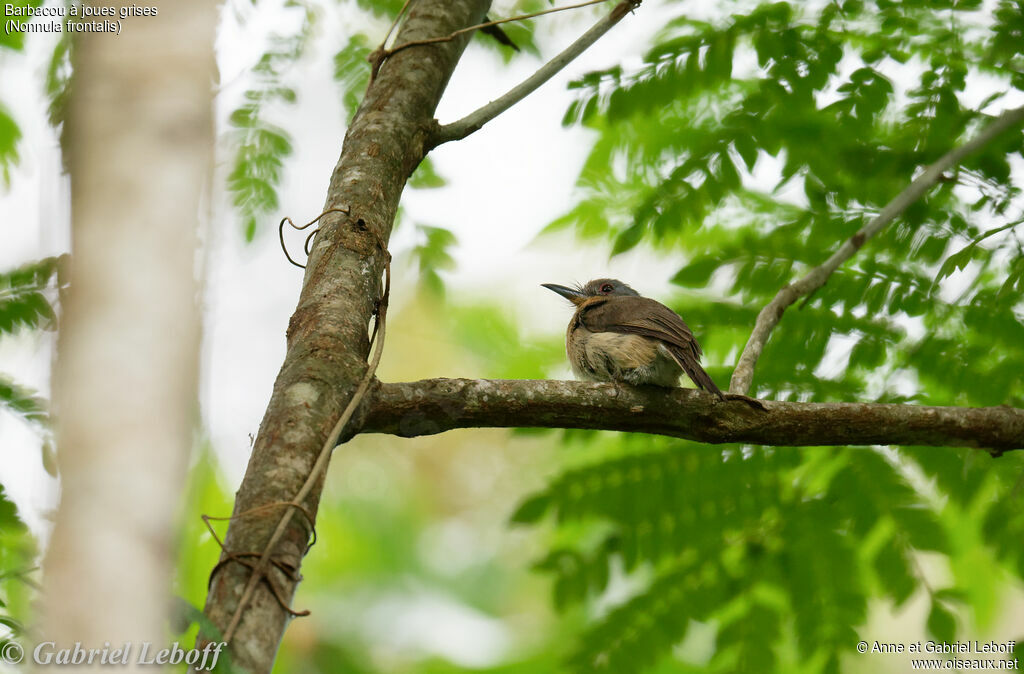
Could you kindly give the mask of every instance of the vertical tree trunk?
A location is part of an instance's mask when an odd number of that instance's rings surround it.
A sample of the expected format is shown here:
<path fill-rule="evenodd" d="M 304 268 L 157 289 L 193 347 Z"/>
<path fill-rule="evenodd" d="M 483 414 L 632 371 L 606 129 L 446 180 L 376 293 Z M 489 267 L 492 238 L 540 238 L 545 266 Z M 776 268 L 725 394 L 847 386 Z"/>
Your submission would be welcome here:
<path fill-rule="evenodd" d="M 344 208 L 350 215 L 326 215 L 307 267 L 304 287 L 288 329 L 288 350 L 239 492 L 225 542 L 231 554 L 260 554 L 282 515 L 284 507 L 256 508 L 293 499 L 307 478 L 324 441 L 367 369 L 369 323 L 381 291 L 380 281 L 386 260 L 386 246 L 405 181 L 424 156 L 436 106 L 470 36 L 466 33 L 451 41 L 405 49 L 385 62 L 348 129 L 339 161 L 332 175 L 325 208 Z M 265 583 L 261 581 L 232 638 L 231 648 L 237 662 L 253 672 L 269 672 L 289 615 Z M 395 44 L 448 34 L 482 20 L 490 3 L 486 0 L 421 0 L 413 4 Z M 230 624 L 251 571 L 233 560 L 216 568 L 205 612 L 222 631 Z M 297 514 L 274 551 L 273 560 L 297 570 L 307 546 L 310 524 Z M 273 565 L 268 575 L 283 600 L 290 602 L 298 581 Z M 315 517 L 323 477 L 303 506 Z"/>
<path fill-rule="evenodd" d="M 66 647 L 80 641 L 85 648 L 148 641 L 163 648 L 175 556 L 173 540 L 188 456 L 194 438 L 200 321 L 196 262 L 198 217 L 212 162 L 215 5 L 211 0 L 179 0 L 162 4 L 159 15 L 125 20 L 120 34 L 82 33 L 76 37 L 74 86 L 69 110 L 70 166 L 72 181 L 72 253 L 71 286 L 60 335 L 54 384 L 62 494 L 51 544 L 45 562 L 42 638 Z"/>

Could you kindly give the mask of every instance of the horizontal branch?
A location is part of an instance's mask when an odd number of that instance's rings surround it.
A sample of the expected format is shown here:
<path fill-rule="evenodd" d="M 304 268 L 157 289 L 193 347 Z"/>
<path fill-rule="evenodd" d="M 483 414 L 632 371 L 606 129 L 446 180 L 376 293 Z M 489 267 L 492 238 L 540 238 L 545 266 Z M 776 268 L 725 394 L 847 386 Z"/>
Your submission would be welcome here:
<path fill-rule="evenodd" d="M 642 0 L 622 0 L 601 20 L 568 47 L 540 68 L 528 78 L 497 99 L 485 105 L 461 119 L 438 128 L 434 136 L 432 148 L 450 141 L 460 140 L 480 129 L 487 123 L 540 87 L 588 48 L 613 27 L 632 10 L 641 4 Z"/>
<path fill-rule="evenodd" d="M 780 289 L 771 302 L 760 311 L 751 335 L 740 357 L 731 379 L 729 392 L 743 394 L 750 390 L 754 368 L 771 333 L 779 322 L 785 310 L 799 299 L 824 286 L 830 276 L 862 247 L 864 243 L 893 221 L 937 183 L 945 172 L 1008 130 L 1024 122 L 1024 106 L 1005 111 L 969 141 L 955 148 L 928 167 L 899 194 L 872 220 L 841 245 L 825 262 L 811 270 L 799 280 Z"/>
<path fill-rule="evenodd" d="M 692 389 L 639 388 L 603 383 L 543 380 L 432 379 L 403 383 L 376 383 L 361 413 L 360 432 L 385 433 L 406 437 L 436 434 L 452 429 L 478 427 L 539 427 L 629 431 L 671 436 L 712 444 L 732 442 L 785 446 L 856 445 L 911 445 L 979 447 L 997 455 L 1007 450 L 1024 448 L 1024 410 L 1004 406 L 983 408 L 938 407 L 898 404 L 835 403 L 799 403 L 764 401 L 766 410 L 758 410 L 741 401 L 720 402 L 712 395 Z"/>

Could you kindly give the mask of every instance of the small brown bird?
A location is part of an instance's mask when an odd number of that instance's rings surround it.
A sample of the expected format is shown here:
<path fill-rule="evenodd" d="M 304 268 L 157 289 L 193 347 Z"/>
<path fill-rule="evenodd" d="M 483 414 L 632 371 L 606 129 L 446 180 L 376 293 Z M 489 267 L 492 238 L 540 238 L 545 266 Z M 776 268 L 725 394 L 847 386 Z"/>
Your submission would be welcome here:
<path fill-rule="evenodd" d="M 679 315 L 661 303 L 641 296 L 627 284 L 615 279 L 595 279 L 576 289 L 554 284 L 541 284 L 572 302 L 576 309 L 567 329 L 566 340 L 567 353 L 574 373 L 578 378 L 595 381 L 620 381 L 635 385 L 648 384 L 666 387 L 677 387 L 680 374 L 684 371 L 699 388 L 712 393 L 722 400 L 726 397 L 700 365 L 701 349 L 689 328 Z"/>

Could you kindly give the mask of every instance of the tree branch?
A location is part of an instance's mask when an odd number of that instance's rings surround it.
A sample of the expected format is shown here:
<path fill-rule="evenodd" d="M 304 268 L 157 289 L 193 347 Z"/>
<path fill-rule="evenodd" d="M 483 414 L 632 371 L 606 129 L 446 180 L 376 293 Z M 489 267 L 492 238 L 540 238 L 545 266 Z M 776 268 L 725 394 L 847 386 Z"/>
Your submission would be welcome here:
<path fill-rule="evenodd" d="M 939 407 L 893 404 L 833 403 L 797 403 L 765 401 L 766 411 L 756 410 L 741 401 L 721 403 L 712 395 L 692 389 L 636 388 L 605 383 L 541 380 L 432 379 L 403 383 L 378 383 L 363 406 L 360 432 L 385 433 L 408 437 L 434 434 L 457 428 L 484 427 L 523 427 L 568 428 L 640 432 L 678 437 L 705 443 L 737 442 L 776 446 L 889 445 L 958 446 L 984 448 L 996 456 L 1007 450 L 1024 448 L 1024 410 L 1004 406 L 984 408 Z"/>
<path fill-rule="evenodd" d="M 460 140 L 477 131 L 490 121 L 541 86 L 593 44 L 630 12 L 641 4 L 642 0 L 621 0 L 612 11 L 563 51 L 540 68 L 532 75 L 502 96 L 457 121 L 441 126 L 434 135 L 430 146 L 434 147 L 450 141 Z"/>
<path fill-rule="evenodd" d="M 747 394 L 751 385 L 754 368 L 771 333 L 778 323 L 784 311 L 798 299 L 822 287 L 835 270 L 858 251 L 866 241 L 894 220 L 938 181 L 944 172 L 987 144 L 1010 128 L 1024 122 L 1024 106 L 1005 112 L 964 145 L 950 151 L 918 176 L 871 221 L 849 239 L 824 263 L 808 272 L 803 278 L 780 289 L 772 301 L 760 311 L 753 330 L 733 373 L 730 384 L 730 393 Z"/>
<path fill-rule="evenodd" d="M 287 331 L 287 352 L 236 498 L 221 557 L 212 574 L 205 613 L 222 636 L 233 623 L 231 646 L 234 665 L 255 674 L 270 673 L 283 631 L 294 614 L 287 607 L 299 582 L 301 562 L 308 547 L 311 521 L 317 513 L 324 477 L 317 464 L 321 449 L 340 415 L 356 395 L 368 367 L 369 341 L 368 326 L 375 312 L 380 311 L 381 281 L 388 259 L 386 248 L 406 179 L 421 159 L 439 99 L 470 37 L 466 33 L 451 40 L 394 55 L 376 77 L 348 128 L 338 163 L 332 174 L 323 211 L 334 211 L 323 220 L 308 259 L 302 292 Z M 396 39 L 405 43 L 444 34 L 481 22 L 489 8 L 489 0 L 420 0 L 412 4 Z M 247 562 L 254 555 L 261 556 L 271 540 L 276 540 L 260 583 L 250 579 L 261 567 Z M 283 532 L 277 532 L 284 505 L 299 497 L 303 518 L 290 516 Z M 234 619 L 244 596 L 246 607 Z M 203 633 L 197 638 L 214 640 L 214 635 Z M 312 473 L 319 475 L 306 487 Z"/>

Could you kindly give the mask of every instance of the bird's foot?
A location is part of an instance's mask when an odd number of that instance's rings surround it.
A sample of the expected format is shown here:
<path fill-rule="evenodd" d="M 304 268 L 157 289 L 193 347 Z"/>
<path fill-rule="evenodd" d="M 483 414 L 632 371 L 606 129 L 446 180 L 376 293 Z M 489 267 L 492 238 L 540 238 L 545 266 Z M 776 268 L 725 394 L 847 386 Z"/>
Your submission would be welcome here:
<path fill-rule="evenodd" d="M 742 394 L 730 393 L 724 393 L 724 400 L 738 400 L 743 402 L 753 408 L 766 412 L 767 409 L 763 401 Z"/>

